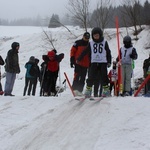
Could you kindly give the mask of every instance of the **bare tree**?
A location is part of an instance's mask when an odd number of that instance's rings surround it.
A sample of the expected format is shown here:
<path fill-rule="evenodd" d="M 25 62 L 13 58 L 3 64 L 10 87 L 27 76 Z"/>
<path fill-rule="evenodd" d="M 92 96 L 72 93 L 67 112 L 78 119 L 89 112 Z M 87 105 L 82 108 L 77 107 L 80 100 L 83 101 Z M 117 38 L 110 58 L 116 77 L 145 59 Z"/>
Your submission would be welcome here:
<path fill-rule="evenodd" d="M 142 30 L 141 25 L 141 20 L 140 15 L 141 17 L 140 12 L 141 14 L 140 8 L 140 4 L 139 0 L 125 0 L 124 3 L 123 8 L 125 9 L 122 11 L 123 15 L 129 16 L 128 17 L 129 24 L 134 26 L 134 35 L 137 35 L 139 32 L 140 31 Z M 127 20 L 124 20 L 126 23 L 124 24 L 128 24 L 127 23 Z M 137 24 L 140 28 L 138 31 Z"/>
<path fill-rule="evenodd" d="M 89 16 L 89 0 L 69 0 L 68 3 L 69 7 L 68 5 L 68 8 L 67 8 L 72 15 L 73 20 L 77 22 L 82 27 L 86 30 L 84 31 L 87 31 Z"/>
<path fill-rule="evenodd" d="M 99 1 L 98 1 L 96 10 L 94 12 L 92 16 L 92 22 L 95 22 L 96 26 L 98 26 L 102 28 L 103 29 L 105 29 L 108 23 L 111 19 L 112 13 L 110 10 L 111 5 L 110 0 L 107 0 L 103 1 L 105 0 L 101 0 Z"/>

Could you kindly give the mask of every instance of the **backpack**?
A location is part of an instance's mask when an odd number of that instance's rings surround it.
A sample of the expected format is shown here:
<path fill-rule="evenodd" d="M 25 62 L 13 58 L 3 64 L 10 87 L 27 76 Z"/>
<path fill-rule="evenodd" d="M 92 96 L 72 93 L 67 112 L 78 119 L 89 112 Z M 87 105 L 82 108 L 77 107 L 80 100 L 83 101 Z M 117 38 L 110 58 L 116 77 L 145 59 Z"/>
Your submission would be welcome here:
<path fill-rule="evenodd" d="M 30 67 L 29 74 L 32 76 L 36 76 L 37 72 L 36 66 L 32 64 L 31 69 Z"/>

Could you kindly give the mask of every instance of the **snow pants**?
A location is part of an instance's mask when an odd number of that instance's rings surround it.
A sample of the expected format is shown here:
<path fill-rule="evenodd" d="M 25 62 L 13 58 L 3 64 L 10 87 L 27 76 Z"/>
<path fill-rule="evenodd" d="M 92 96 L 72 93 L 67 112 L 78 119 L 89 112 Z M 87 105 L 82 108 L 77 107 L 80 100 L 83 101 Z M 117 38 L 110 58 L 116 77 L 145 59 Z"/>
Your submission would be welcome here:
<path fill-rule="evenodd" d="M 126 92 L 130 92 L 131 88 L 131 84 L 132 70 L 132 65 L 130 64 L 122 64 L 122 68 L 121 66 L 122 72 L 122 79 L 123 91 Z"/>
<path fill-rule="evenodd" d="M 87 67 L 83 67 L 79 65 L 76 64 L 75 66 L 74 73 L 74 77 L 72 86 L 73 90 L 79 90 L 77 91 L 82 92 L 85 84 L 85 80 L 87 72 Z"/>
<path fill-rule="evenodd" d="M 6 77 L 5 88 L 4 92 L 7 94 L 12 94 L 12 89 L 13 91 L 14 84 L 16 77 L 16 73 L 12 73 L 6 72 Z"/>
<path fill-rule="evenodd" d="M 98 95 L 101 95 L 102 90 L 102 86 L 104 86 L 108 85 L 109 81 L 107 74 L 108 74 L 107 67 L 107 63 L 92 63 L 89 68 L 88 74 L 87 85 L 88 87 L 92 87 L 94 84 L 94 96 L 97 96 L 98 94 L 99 85 L 101 85 L 100 94 Z"/>

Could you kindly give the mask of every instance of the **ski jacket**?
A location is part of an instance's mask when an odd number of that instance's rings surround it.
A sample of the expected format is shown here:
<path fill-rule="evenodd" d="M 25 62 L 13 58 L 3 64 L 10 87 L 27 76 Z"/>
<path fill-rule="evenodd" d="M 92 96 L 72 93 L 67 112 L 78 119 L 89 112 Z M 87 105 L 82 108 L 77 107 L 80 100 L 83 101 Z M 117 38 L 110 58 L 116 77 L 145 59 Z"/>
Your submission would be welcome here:
<path fill-rule="evenodd" d="M 85 55 L 89 54 L 90 59 L 90 63 L 104 63 L 111 64 L 111 52 L 108 45 L 107 41 L 103 40 L 103 41 L 98 43 L 93 41 L 93 39 L 88 46 L 81 54 L 77 59 L 78 62 L 80 62 L 83 58 Z"/>
<path fill-rule="evenodd" d="M 5 67 L 5 71 L 11 73 L 20 73 L 19 60 L 18 53 L 16 49 L 12 49 L 8 51 L 7 56 L 5 60 L 6 64 Z"/>
<path fill-rule="evenodd" d="M 119 50 L 120 54 L 121 64 L 132 64 L 132 60 L 136 60 L 138 57 L 138 55 L 135 48 L 131 46 L 132 47 L 126 48 L 124 47 L 120 48 L 120 52 Z M 116 60 L 118 63 L 119 59 L 119 55 Z"/>
<path fill-rule="evenodd" d="M 147 77 L 147 74 L 150 67 L 150 56 L 149 58 L 144 60 L 143 65 L 144 77 Z"/>
<path fill-rule="evenodd" d="M 64 54 L 62 53 L 58 55 L 55 55 L 55 56 L 54 60 L 50 61 L 50 59 L 47 64 L 47 70 L 51 72 L 55 72 L 59 70 L 59 64 L 62 60 L 64 58 Z"/>
<path fill-rule="evenodd" d="M 89 42 L 87 41 L 85 41 L 82 39 L 80 40 L 75 41 L 75 42 L 71 49 L 70 53 L 70 57 L 71 59 L 69 60 L 73 61 L 71 60 L 75 61 L 71 63 L 76 64 L 76 61 L 77 59 L 86 48 L 87 47 Z M 87 55 L 83 56 L 85 57 L 77 64 L 83 67 L 89 67 L 89 61 L 90 63 L 89 58 L 89 56 Z"/>
<path fill-rule="evenodd" d="M 118 76 L 117 71 L 116 69 L 111 69 L 108 74 L 108 77 L 110 81 L 110 83 L 112 83 L 118 80 Z"/>
<path fill-rule="evenodd" d="M 30 62 L 30 61 L 26 63 L 25 66 L 26 70 L 26 74 L 25 77 L 30 78 L 34 78 L 36 77 L 30 74 L 30 70 L 34 68 L 35 67 L 31 67 L 36 65 L 35 62 Z M 35 75 L 36 73 L 34 69 Z"/>

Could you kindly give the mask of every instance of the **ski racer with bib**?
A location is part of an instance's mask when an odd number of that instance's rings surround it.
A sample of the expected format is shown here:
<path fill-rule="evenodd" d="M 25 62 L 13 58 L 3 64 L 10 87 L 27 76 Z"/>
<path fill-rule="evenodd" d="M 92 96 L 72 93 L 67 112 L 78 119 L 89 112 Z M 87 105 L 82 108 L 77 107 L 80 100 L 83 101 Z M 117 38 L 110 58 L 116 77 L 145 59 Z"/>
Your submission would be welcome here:
<path fill-rule="evenodd" d="M 89 43 L 88 47 L 84 50 L 78 58 L 77 61 L 77 63 L 81 61 L 87 53 L 88 55 L 89 53 L 90 61 L 90 65 L 88 73 L 88 78 L 86 82 L 87 82 L 85 93 L 85 97 L 91 97 L 92 91 L 92 86 L 96 84 L 97 83 L 101 83 L 101 84 L 103 88 L 102 96 L 108 96 L 110 95 L 108 83 L 109 83 L 109 80 L 107 74 L 108 74 L 107 67 L 110 67 L 111 65 L 111 52 L 109 48 L 108 42 L 105 39 L 104 41 L 103 32 L 100 27 L 94 27 L 91 34 L 92 35 L 92 39 Z M 94 90 L 94 97 L 101 96 L 101 95 L 102 94 L 98 95 L 98 87 L 100 86 L 97 86 L 97 89 Z"/>
<path fill-rule="evenodd" d="M 132 60 L 136 60 L 138 56 L 138 55 L 135 48 L 133 46 L 131 42 L 131 37 L 127 35 L 123 39 L 124 46 L 120 48 L 120 53 L 121 63 L 120 61 L 121 69 L 123 90 L 123 92 L 122 96 L 130 96 L 131 84 L 132 70 L 133 72 L 132 65 Z M 118 63 L 119 59 L 119 55 L 116 60 Z"/>

